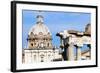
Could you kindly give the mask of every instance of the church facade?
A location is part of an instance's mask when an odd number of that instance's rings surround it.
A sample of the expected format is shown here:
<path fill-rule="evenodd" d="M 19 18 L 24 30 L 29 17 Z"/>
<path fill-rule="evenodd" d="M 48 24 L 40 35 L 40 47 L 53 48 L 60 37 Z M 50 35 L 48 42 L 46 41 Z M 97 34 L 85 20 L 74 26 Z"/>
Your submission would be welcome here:
<path fill-rule="evenodd" d="M 31 28 L 28 34 L 28 38 L 27 39 L 28 43 L 27 48 L 24 48 L 23 51 L 22 56 L 23 54 L 22 59 L 22 63 L 28 63 L 43 62 L 48 62 L 62 60 L 62 57 L 60 53 L 59 52 L 59 48 L 54 47 L 52 44 L 52 35 L 47 26 L 45 26 L 43 20 L 43 16 L 39 15 L 37 17 L 37 21 L 35 25 Z"/>

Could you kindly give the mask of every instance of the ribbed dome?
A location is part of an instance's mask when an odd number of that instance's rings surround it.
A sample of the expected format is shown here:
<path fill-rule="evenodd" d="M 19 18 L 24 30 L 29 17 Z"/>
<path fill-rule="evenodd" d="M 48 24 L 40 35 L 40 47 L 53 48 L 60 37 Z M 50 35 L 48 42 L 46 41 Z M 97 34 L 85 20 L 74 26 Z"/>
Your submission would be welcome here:
<path fill-rule="evenodd" d="M 51 35 L 51 34 L 47 26 L 44 25 L 43 21 L 43 17 L 40 15 L 38 15 L 37 18 L 37 23 L 30 29 L 29 34 L 30 36 L 30 32 L 31 33 L 35 35 L 43 34 L 44 35 L 49 35 L 47 34 Z"/>

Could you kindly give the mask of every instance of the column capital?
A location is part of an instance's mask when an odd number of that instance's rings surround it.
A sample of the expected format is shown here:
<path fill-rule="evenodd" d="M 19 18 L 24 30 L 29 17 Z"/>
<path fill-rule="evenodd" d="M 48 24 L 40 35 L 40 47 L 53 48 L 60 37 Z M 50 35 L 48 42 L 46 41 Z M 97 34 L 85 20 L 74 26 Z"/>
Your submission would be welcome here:
<path fill-rule="evenodd" d="M 84 45 L 82 44 L 76 44 L 75 47 L 78 47 L 80 48 Z"/>

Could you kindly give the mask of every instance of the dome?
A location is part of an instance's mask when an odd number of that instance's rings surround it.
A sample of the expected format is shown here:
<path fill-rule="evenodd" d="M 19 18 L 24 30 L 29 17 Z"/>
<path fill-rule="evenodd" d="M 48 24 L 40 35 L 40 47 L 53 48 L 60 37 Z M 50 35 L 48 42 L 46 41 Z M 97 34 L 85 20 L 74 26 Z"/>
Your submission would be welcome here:
<path fill-rule="evenodd" d="M 40 15 L 37 16 L 37 21 L 35 25 L 31 28 L 28 34 L 28 39 L 27 37 L 28 44 L 28 48 L 37 49 L 38 47 L 42 47 L 39 49 L 43 49 L 44 46 L 46 50 L 47 49 L 53 48 L 52 47 L 52 37 L 50 32 L 47 26 L 45 25 L 44 25 L 43 21 L 43 17 Z"/>
<path fill-rule="evenodd" d="M 31 33 L 35 35 L 41 34 L 45 35 L 49 35 L 47 34 L 51 35 L 51 34 L 47 26 L 45 25 L 44 25 L 43 21 L 43 17 L 40 15 L 38 15 L 37 18 L 37 23 L 30 29 L 29 34 L 30 36 L 30 32 Z"/>

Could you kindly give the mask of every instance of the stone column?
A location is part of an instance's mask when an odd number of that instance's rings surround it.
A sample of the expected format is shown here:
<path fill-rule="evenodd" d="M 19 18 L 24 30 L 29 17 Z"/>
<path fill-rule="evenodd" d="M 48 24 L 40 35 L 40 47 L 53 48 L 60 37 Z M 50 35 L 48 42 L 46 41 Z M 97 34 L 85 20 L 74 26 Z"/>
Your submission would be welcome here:
<path fill-rule="evenodd" d="M 89 54 L 90 58 L 88 59 L 91 59 L 91 44 L 86 45 L 89 47 Z"/>
<path fill-rule="evenodd" d="M 67 52 L 68 60 L 71 60 L 69 61 L 74 60 L 74 46 L 71 42 L 71 44 L 69 44 Z"/>
<path fill-rule="evenodd" d="M 61 50 L 64 50 L 64 45 L 63 39 L 64 38 L 60 37 L 60 46 Z M 64 52 L 64 51 L 62 53 L 62 60 L 66 60 L 65 59 L 64 55 L 65 57 Z"/>
<path fill-rule="evenodd" d="M 61 46 L 63 46 L 63 40 L 61 36 L 60 41 Z"/>
<path fill-rule="evenodd" d="M 76 60 L 81 60 L 81 46 L 76 46 Z"/>

